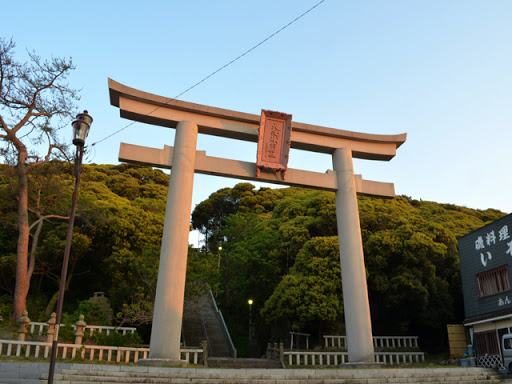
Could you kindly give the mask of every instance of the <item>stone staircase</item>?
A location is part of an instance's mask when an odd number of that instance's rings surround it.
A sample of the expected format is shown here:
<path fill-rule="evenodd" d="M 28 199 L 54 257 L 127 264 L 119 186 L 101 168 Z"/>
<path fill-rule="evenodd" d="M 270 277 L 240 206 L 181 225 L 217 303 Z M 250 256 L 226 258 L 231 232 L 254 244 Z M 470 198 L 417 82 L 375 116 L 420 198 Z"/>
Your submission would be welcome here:
<path fill-rule="evenodd" d="M 215 357 L 232 357 L 229 346 L 229 342 L 226 337 L 219 317 L 216 313 L 215 304 L 210 293 L 207 293 L 193 302 L 186 304 L 184 310 L 185 316 L 183 320 L 183 330 L 186 346 L 200 346 L 202 341 L 206 339 L 203 328 L 203 323 L 205 326 L 211 350 L 210 356 Z"/>
<path fill-rule="evenodd" d="M 210 305 L 202 308 L 202 312 L 201 313 L 207 332 L 211 348 L 211 357 L 231 357 L 228 342 L 225 337 L 222 327 L 221 323 L 216 315 L 213 307 L 213 303 Z"/>
<path fill-rule="evenodd" d="M 495 370 L 483 368 L 455 368 L 363 369 L 250 369 L 172 368 L 164 368 L 114 365 L 79 364 L 58 363 L 56 367 L 55 384 L 79 384 L 118 383 L 134 384 L 138 383 L 211 384 L 247 384 L 251 383 L 266 384 L 332 384 L 336 383 L 357 384 L 404 383 L 455 384 L 463 384 L 498 383 L 502 377 Z M 0 384 L 47 384 L 48 363 L 10 363 L 0 362 Z M 503 383 L 512 381 L 505 379 Z"/>
<path fill-rule="evenodd" d="M 202 319 L 200 315 L 199 308 L 195 305 L 189 305 L 185 305 L 185 315 L 182 322 L 183 338 L 184 346 L 189 347 L 199 347 L 205 338 L 203 330 Z"/>

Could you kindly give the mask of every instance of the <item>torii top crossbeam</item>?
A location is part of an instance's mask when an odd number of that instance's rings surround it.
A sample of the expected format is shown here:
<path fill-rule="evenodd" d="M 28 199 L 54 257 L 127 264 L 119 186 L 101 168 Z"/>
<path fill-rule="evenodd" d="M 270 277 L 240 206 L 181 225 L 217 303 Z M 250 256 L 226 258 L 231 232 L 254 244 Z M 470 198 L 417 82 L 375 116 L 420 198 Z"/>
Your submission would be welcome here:
<path fill-rule="evenodd" d="M 148 93 L 128 87 L 109 78 L 109 87 L 111 104 L 120 108 L 121 117 L 140 122 L 172 128 L 176 128 L 179 121 L 192 120 L 198 125 L 198 133 L 254 142 L 258 142 L 258 130 L 260 122 L 260 115 L 256 115 L 191 103 L 164 97 Z M 396 155 L 396 149 L 406 141 L 406 134 L 386 135 L 368 134 L 324 127 L 296 122 L 292 122 L 291 148 L 330 154 L 340 147 L 351 149 L 353 158 L 376 160 L 390 160 Z"/>

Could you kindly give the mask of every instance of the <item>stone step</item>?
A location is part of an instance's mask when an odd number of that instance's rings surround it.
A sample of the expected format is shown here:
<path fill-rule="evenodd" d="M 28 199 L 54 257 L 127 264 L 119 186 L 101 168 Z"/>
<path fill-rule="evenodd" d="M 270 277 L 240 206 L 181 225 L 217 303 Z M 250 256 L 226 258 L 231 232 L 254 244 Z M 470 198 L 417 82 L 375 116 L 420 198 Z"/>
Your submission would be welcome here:
<path fill-rule="evenodd" d="M 239 378 L 229 377 L 216 378 L 206 377 L 168 378 L 170 377 L 150 378 L 132 378 L 77 376 L 69 377 L 55 378 L 54 384 L 112 384 L 110 383 L 141 384 L 145 383 L 162 384 L 188 384 L 192 383 L 201 384 L 253 384 L 257 383 L 266 384 L 336 384 L 344 383 L 349 384 L 358 384 L 385 383 L 392 384 L 415 383 L 446 384 L 446 383 L 461 384 L 496 384 L 500 380 L 474 379 L 462 379 L 455 381 L 446 381 L 443 379 L 431 378 L 418 381 L 410 381 L 407 379 L 392 379 L 380 378 L 372 380 L 349 378 L 333 378 L 329 379 L 321 378 L 267 378 L 243 377 Z M 22 384 L 20 381 L 16 383 Z"/>
<path fill-rule="evenodd" d="M 190 379 L 186 378 L 182 379 L 168 379 L 168 378 L 161 381 L 145 381 L 142 383 L 152 383 L 157 384 L 161 383 L 170 384 L 245 384 L 278 384 L 282 383 L 297 384 L 339 384 L 343 383 L 350 384 L 367 384 L 369 382 L 352 379 L 341 381 L 338 379 L 327 380 L 321 379 L 305 379 L 307 380 L 295 379 L 285 381 L 262 379 Z M 59 381 L 55 379 L 54 384 L 109 384 L 132 383 L 125 381 L 108 381 L 102 380 L 99 382 L 92 382 L 85 378 L 82 380 L 76 380 L 78 379 Z M 495 384 L 500 381 L 483 380 L 473 381 L 462 380 L 455 383 L 456 384 Z M 401 384 L 409 382 L 407 381 L 378 381 L 378 383 Z M 436 384 L 445 384 L 445 381 L 424 381 L 421 383 Z M 16 383 L 19 384 L 25 384 L 23 383 Z"/>
<path fill-rule="evenodd" d="M 49 363 L 44 364 L 36 363 L 6 362 L 0 362 L 0 384 L 9 384 L 13 383 L 20 384 L 38 384 L 45 383 L 47 380 L 40 380 L 43 378 L 47 378 L 47 374 L 49 367 Z"/>
<path fill-rule="evenodd" d="M 202 323 L 200 319 L 196 317 L 183 320 L 183 331 L 185 339 L 186 345 L 195 347 L 201 345 L 201 343 L 204 339 Z"/>
<path fill-rule="evenodd" d="M 443 368 L 437 369 L 421 368 L 399 369 L 395 368 L 379 369 L 269 369 L 260 368 L 256 369 L 243 368 L 237 369 L 187 368 L 167 368 L 90 364 L 58 363 L 56 367 L 55 384 L 117 384 L 124 383 L 128 384 L 155 383 L 188 384 L 192 383 L 205 384 L 255 384 L 337 384 L 341 383 L 354 384 L 375 384 L 379 383 L 400 384 L 406 383 L 453 384 L 473 383 L 478 384 L 497 383 L 503 378 L 494 370 L 482 368 Z M 0 362 L 0 384 L 47 384 L 48 363 L 6 363 Z"/>
<path fill-rule="evenodd" d="M 224 358 L 210 357 L 208 360 L 208 368 L 238 368 L 236 369 L 244 368 L 257 368 L 278 369 L 282 369 L 281 363 L 279 361 L 268 359 L 246 358 Z"/>
<path fill-rule="evenodd" d="M 388 383 L 392 384 L 405 383 L 442 383 L 447 384 L 478 383 L 497 383 L 501 377 L 491 370 L 474 369 L 464 370 L 455 368 L 448 371 L 440 369 L 381 369 L 377 370 L 339 369 L 325 369 L 321 370 L 309 369 L 288 369 L 284 370 L 268 369 L 242 369 L 238 370 L 222 369 L 160 368 L 136 367 L 121 367 L 123 371 L 108 371 L 77 369 L 62 370 L 62 374 L 56 377 L 56 384 L 62 384 L 125 383 L 129 384 L 148 383 L 192 383 L 209 384 L 222 383 L 229 384 L 233 383 L 308 384 L 332 384 L 336 383 L 359 384 L 367 384 Z"/>

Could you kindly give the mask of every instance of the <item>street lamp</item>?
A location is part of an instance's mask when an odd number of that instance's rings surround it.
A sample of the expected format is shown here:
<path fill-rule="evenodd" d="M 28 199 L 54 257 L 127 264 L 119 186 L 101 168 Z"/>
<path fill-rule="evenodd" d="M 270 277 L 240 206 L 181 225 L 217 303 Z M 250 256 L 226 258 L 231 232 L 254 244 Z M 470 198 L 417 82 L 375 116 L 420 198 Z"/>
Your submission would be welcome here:
<path fill-rule="evenodd" d="M 220 276 L 220 266 L 221 258 L 222 246 L 218 246 L 218 251 L 217 255 L 218 259 L 217 267 L 219 276 Z M 216 289 L 215 296 L 216 298 L 218 295 L 218 284 Z"/>
<path fill-rule="evenodd" d="M 76 120 L 72 122 L 74 136 L 73 143 L 77 148 L 81 148 L 83 152 L 84 143 L 85 145 L 85 140 L 88 135 L 91 124 L 92 124 L 93 118 L 89 115 L 87 110 L 84 110 L 84 113 L 79 114 L 76 116 Z"/>
<path fill-rule="evenodd" d="M 58 339 L 63 305 L 64 293 L 68 267 L 74 223 L 76 207 L 79 190 L 80 176 L 82 168 L 82 163 L 84 151 L 85 140 L 88 134 L 93 119 L 86 110 L 84 112 L 77 115 L 76 120 L 72 122 L 73 130 L 73 143 L 76 147 L 75 162 L 75 184 L 72 196 L 72 202 L 67 234 L 60 281 L 59 296 L 58 295 L 56 318 L 55 331 L 52 346 L 50 365 L 48 375 L 48 384 L 53 384 L 53 380 L 55 368 L 55 364 L 58 346 Z"/>
<path fill-rule="evenodd" d="M 250 299 L 248 301 L 250 311 L 249 328 L 249 342 L 251 342 L 252 338 L 252 307 L 253 301 L 254 300 Z"/>

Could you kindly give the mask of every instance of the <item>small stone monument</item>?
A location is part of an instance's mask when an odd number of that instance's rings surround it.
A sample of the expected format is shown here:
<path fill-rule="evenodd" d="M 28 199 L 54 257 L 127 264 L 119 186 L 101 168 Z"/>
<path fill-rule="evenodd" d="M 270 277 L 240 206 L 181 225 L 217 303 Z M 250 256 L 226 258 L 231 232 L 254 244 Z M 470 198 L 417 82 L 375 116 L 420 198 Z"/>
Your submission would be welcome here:
<path fill-rule="evenodd" d="M 108 298 L 106 297 L 104 292 L 94 292 L 92 297 L 88 300 L 99 306 L 101 311 L 105 313 L 105 314 L 107 325 L 111 325 L 112 321 L 112 309 L 109 302 Z M 98 322 L 93 320 L 95 319 L 89 319 L 87 320 L 91 323 L 89 324 L 94 324 Z"/>

